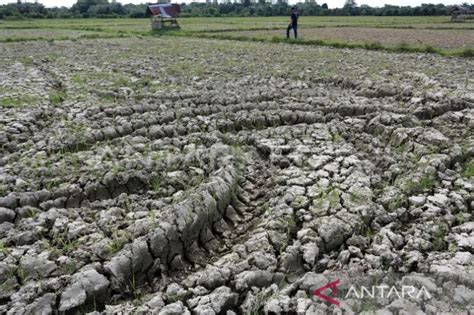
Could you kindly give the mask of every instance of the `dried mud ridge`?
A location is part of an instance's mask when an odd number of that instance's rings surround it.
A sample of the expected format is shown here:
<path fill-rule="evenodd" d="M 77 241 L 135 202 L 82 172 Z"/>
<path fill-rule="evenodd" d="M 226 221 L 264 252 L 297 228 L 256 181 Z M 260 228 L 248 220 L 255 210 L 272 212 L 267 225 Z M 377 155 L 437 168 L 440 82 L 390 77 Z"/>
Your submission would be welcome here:
<path fill-rule="evenodd" d="M 146 95 L 136 100 L 128 89 L 120 89 L 114 95 L 123 105 L 95 105 L 82 101 L 24 109 L 6 109 L 0 139 L 3 150 L 0 178 L 5 194 L 0 199 L 0 305 L 0 311 L 12 314 L 88 312 L 182 314 L 328 313 L 338 309 L 311 297 L 311 290 L 333 278 L 330 273 L 379 274 L 387 271 L 405 275 L 405 282 L 428 287 L 435 298 L 426 301 L 393 299 L 379 302 L 387 312 L 466 314 L 474 302 L 474 264 L 473 180 L 467 171 L 473 157 L 474 98 L 467 92 L 459 95 L 429 92 L 444 89 L 443 83 L 414 72 L 405 78 L 413 87 L 388 80 L 376 82 L 365 79 L 304 77 L 292 82 L 280 77 L 243 77 L 234 82 L 218 81 L 189 86 L 186 91 Z M 4 76 L 18 84 L 26 77 L 36 83 L 37 91 L 70 88 L 67 72 L 63 78 L 41 62 L 26 68 L 20 64 L 5 68 Z M 363 301 L 350 300 L 343 307 L 357 313 L 370 310 Z M 74 124 L 59 122 L 65 114 Z"/>

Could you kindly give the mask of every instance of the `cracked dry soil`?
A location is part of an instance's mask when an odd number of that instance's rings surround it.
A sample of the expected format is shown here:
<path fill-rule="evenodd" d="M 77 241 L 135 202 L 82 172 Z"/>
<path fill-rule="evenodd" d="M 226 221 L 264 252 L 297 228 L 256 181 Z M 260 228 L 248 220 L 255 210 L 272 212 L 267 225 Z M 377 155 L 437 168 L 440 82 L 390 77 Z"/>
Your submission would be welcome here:
<path fill-rule="evenodd" d="M 471 314 L 474 305 L 473 138 L 474 119 L 473 60 L 435 56 L 254 43 L 177 38 L 129 39 L 12 43 L 0 44 L 0 94 L 3 106 L 0 110 L 0 312 L 11 314 L 87 313 L 226 314 L 324 314 L 342 311 L 311 296 L 312 289 L 331 280 L 331 273 L 367 275 L 397 273 L 430 289 L 434 298 L 423 301 L 395 298 L 377 301 L 380 314 Z M 371 314 L 362 300 L 344 300 L 344 311 Z"/>

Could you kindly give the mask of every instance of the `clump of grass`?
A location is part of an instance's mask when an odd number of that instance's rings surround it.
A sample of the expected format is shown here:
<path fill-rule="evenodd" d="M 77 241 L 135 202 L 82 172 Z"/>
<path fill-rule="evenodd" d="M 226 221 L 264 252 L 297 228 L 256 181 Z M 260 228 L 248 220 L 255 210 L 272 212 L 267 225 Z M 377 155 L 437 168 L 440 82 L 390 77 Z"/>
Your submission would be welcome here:
<path fill-rule="evenodd" d="M 151 223 L 150 225 L 151 229 L 155 229 L 157 225 L 157 210 L 155 209 L 153 209 L 149 211 L 149 219 Z"/>
<path fill-rule="evenodd" d="M 349 192 L 350 198 L 351 201 L 354 202 L 358 203 L 359 202 L 363 202 L 365 199 L 363 195 L 360 192 L 356 191 L 351 191 L 353 192 Z"/>
<path fill-rule="evenodd" d="M 370 225 L 366 225 L 364 224 L 361 228 L 360 234 L 371 240 L 374 236 L 374 231 Z"/>
<path fill-rule="evenodd" d="M 25 65 L 32 65 L 33 63 L 33 58 L 29 56 L 25 56 L 20 58 L 21 63 L 23 63 Z"/>
<path fill-rule="evenodd" d="M 161 186 L 162 182 L 162 179 L 159 177 L 155 179 L 152 182 L 152 190 L 157 193 L 159 193 L 161 189 L 162 185 Z"/>
<path fill-rule="evenodd" d="M 26 105 L 30 105 L 36 102 L 38 99 L 37 97 L 25 96 L 21 96 L 19 97 L 8 97 L 0 98 L 0 107 L 3 108 L 16 108 L 21 107 Z"/>
<path fill-rule="evenodd" d="M 117 175 L 124 170 L 122 166 L 120 164 L 116 163 L 114 163 L 111 168 L 111 170 L 112 174 Z"/>
<path fill-rule="evenodd" d="M 113 82 L 113 86 L 118 87 L 127 87 L 131 85 L 130 79 L 128 77 L 119 75 Z"/>
<path fill-rule="evenodd" d="M 16 271 L 16 275 L 19 283 L 20 285 L 24 285 L 26 277 L 25 270 L 21 267 L 17 267 Z"/>
<path fill-rule="evenodd" d="M 433 175 L 429 174 L 425 174 L 425 175 L 421 177 L 418 181 L 413 180 L 409 180 L 405 182 L 402 188 L 403 191 L 408 194 L 416 194 L 424 192 L 432 189 L 436 184 L 436 179 Z"/>
<path fill-rule="evenodd" d="M 469 160 L 464 166 L 463 173 L 462 171 L 462 176 L 466 178 L 470 178 L 474 177 L 474 160 Z"/>
<path fill-rule="evenodd" d="M 474 49 L 467 47 L 460 51 L 459 56 L 464 57 L 474 57 Z"/>
<path fill-rule="evenodd" d="M 33 220 L 36 216 L 36 212 L 35 208 L 29 207 L 27 211 L 27 215 L 29 218 L 33 218 Z"/>
<path fill-rule="evenodd" d="M 53 179 L 46 180 L 44 183 L 44 188 L 49 191 L 53 190 L 55 188 L 60 187 L 58 186 L 62 183 L 57 179 L 53 178 Z"/>
<path fill-rule="evenodd" d="M 263 213 L 271 213 L 273 209 L 271 209 L 268 202 L 265 202 L 262 206 Z"/>
<path fill-rule="evenodd" d="M 56 90 L 49 93 L 49 99 L 52 105 L 57 105 L 61 103 L 66 99 L 66 95 L 65 91 L 61 90 Z"/>
<path fill-rule="evenodd" d="M 437 229 L 436 229 L 432 243 L 433 247 L 434 250 L 439 251 L 445 250 L 447 246 L 446 241 L 445 243 L 444 239 L 446 232 L 446 230 L 444 226 L 442 225 L 438 225 Z"/>
<path fill-rule="evenodd" d="M 19 42 L 32 41 L 39 40 L 37 41 L 45 40 L 45 38 L 41 37 L 7 37 L 5 38 L 0 38 L 0 42 L 9 42 L 7 43 L 14 42 Z"/>
<path fill-rule="evenodd" d="M 56 233 L 53 237 L 51 243 L 47 242 L 43 243 L 46 248 L 49 248 L 58 255 L 58 256 L 63 255 L 70 253 L 78 248 L 80 244 L 79 240 L 75 240 L 69 239 L 67 235 L 67 231 L 63 231 L 65 232 Z"/>
<path fill-rule="evenodd" d="M 177 28 L 163 28 L 160 30 L 152 30 L 145 32 L 141 33 L 137 33 L 137 34 L 145 36 L 149 35 L 154 36 L 160 36 L 165 35 L 178 36 L 183 32 L 181 29 Z"/>
<path fill-rule="evenodd" d="M 324 202 L 328 202 L 329 208 L 333 209 L 339 205 L 341 190 L 336 186 L 331 186 L 326 189 L 322 191 L 321 190 L 313 201 L 313 204 L 317 207 L 322 207 L 324 203 Z"/>
<path fill-rule="evenodd" d="M 73 274 L 76 270 L 77 272 L 78 267 L 76 263 L 73 261 L 69 261 L 71 262 L 67 262 L 63 267 L 63 271 L 67 274 Z"/>
<path fill-rule="evenodd" d="M 425 45 L 423 48 L 424 52 L 429 53 L 435 53 L 436 51 L 436 50 L 433 46 L 429 45 Z"/>
<path fill-rule="evenodd" d="M 456 244 L 454 243 L 449 243 L 448 247 L 448 251 L 453 254 L 455 254 L 458 250 L 458 248 Z"/>
<path fill-rule="evenodd" d="M 5 254 L 3 255 L 8 255 L 10 251 L 8 247 L 4 244 L 4 242 L 0 240 L 0 253 Z"/>
<path fill-rule="evenodd" d="M 3 197 L 5 194 L 6 196 L 7 186 L 3 185 L 0 185 L 0 197 Z"/>
<path fill-rule="evenodd" d="M 384 48 L 381 43 L 377 42 L 367 42 L 369 43 L 364 43 L 364 48 L 370 50 L 382 50 Z"/>
<path fill-rule="evenodd" d="M 135 304 L 137 304 L 141 301 L 142 297 L 142 293 L 137 282 L 136 278 L 134 273 L 132 273 L 132 276 L 130 280 L 129 287 L 130 290 Z"/>
<path fill-rule="evenodd" d="M 403 42 L 399 43 L 395 48 L 395 51 L 400 52 L 410 52 L 411 49 L 410 48 L 409 44 L 405 42 Z"/>
<path fill-rule="evenodd" d="M 116 100 L 116 97 L 113 95 L 105 93 L 99 93 L 99 95 L 98 95 L 101 101 L 108 102 L 112 102 Z"/>
<path fill-rule="evenodd" d="M 78 74 L 74 74 L 76 75 L 73 75 L 72 80 L 75 84 L 79 85 L 84 83 L 84 79 Z"/>
<path fill-rule="evenodd" d="M 335 143 L 340 143 L 342 140 L 342 138 L 340 134 L 336 133 L 331 133 L 331 141 Z"/>
<path fill-rule="evenodd" d="M 406 198 L 400 194 L 398 194 L 391 199 L 388 205 L 388 209 L 390 210 L 394 210 L 406 204 Z"/>
<path fill-rule="evenodd" d="M 18 106 L 21 104 L 20 100 L 16 98 L 7 97 L 5 98 L 0 99 L 0 107 L 7 108 L 13 108 Z"/>
<path fill-rule="evenodd" d="M 116 230 L 112 235 L 112 241 L 109 245 L 107 249 L 107 254 L 112 255 L 116 253 L 122 249 L 125 244 L 129 242 L 132 238 L 132 236 L 128 231 L 124 230 Z"/>

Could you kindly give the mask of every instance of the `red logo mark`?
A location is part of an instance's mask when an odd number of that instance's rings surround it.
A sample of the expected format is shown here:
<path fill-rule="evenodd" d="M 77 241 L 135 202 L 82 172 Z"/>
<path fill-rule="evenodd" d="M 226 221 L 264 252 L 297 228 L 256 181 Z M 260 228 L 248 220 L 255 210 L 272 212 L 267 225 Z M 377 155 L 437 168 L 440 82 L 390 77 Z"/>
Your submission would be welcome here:
<path fill-rule="evenodd" d="M 327 289 L 331 289 L 331 294 L 330 294 L 333 298 L 337 293 L 337 286 L 340 282 L 340 278 L 336 280 L 331 282 L 313 291 L 313 295 L 318 297 L 324 300 L 325 301 L 337 306 L 341 305 L 340 304 L 339 300 L 334 299 L 329 296 L 323 294 L 321 293 Z"/>

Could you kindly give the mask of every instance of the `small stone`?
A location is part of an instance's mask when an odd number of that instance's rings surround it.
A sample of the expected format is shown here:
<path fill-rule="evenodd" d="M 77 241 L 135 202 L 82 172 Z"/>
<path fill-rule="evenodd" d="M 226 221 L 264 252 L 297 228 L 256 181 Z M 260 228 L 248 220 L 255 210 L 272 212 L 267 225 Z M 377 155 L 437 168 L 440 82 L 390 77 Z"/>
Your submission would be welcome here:
<path fill-rule="evenodd" d="M 460 285 L 456 287 L 456 288 L 453 296 L 454 300 L 460 304 L 465 305 L 473 305 L 474 303 L 474 291 L 469 288 L 468 288 L 463 285 Z"/>
<path fill-rule="evenodd" d="M 350 252 L 348 250 L 344 250 L 339 253 L 338 259 L 341 263 L 341 264 L 345 265 L 348 263 L 350 256 Z"/>
<path fill-rule="evenodd" d="M 13 222 L 13 221 L 15 217 L 15 213 L 14 211 L 7 208 L 1 207 L 0 208 L 0 224 L 4 222 Z"/>
<path fill-rule="evenodd" d="M 8 208 L 11 209 L 15 209 L 17 206 L 17 200 L 15 197 L 11 196 L 6 196 L 8 197 L 0 197 L 0 207 Z"/>
<path fill-rule="evenodd" d="M 315 170 L 317 170 L 319 169 L 329 161 L 333 158 L 332 157 L 327 155 L 320 155 L 322 156 L 313 155 L 309 160 L 308 158 L 308 163 L 311 168 Z"/>
<path fill-rule="evenodd" d="M 426 200 L 426 197 L 422 195 L 418 196 L 410 196 L 408 200 L 409 200 L 410 205 L 416 206 L 414 207 L 420 206 L 424 204 Z"/>
<path fill-rule="evenodd" d="M 446 195 L 442 194 L 436 194 L 432 196 L 430 196 L 428 197 L 428 201 L 432 202 L 433 204 L 438 206 L 440 207 L 444 207 L 448 204 L 449 200 L 449 199 Z"/>
<path fill-rule="evenodd" d="M 108 293 L 107 291 L 110 283 L 104 275 L 100 274 L 93 268 L 87 269 L 75 274 L 70 284 L 61 295 L 59 310 L 61 312 L 77 308 L 84 304 L 88 298 L 94 298 L 98 302 L 105 301 L 105 298 Z"/>
<path fill-rule="evenodd" d="M 159 311 L 158 315 L 189 315 L 191 314 L 187 307 L 184 306 L 183 302 L 179 301 L 165 306 Z"/>
<path fill-rule="evenodd" d="M 360 248 L 353 246 L 348 246 L 348 251 L 349 251 L 351 256 L 360 257 L 358 258 L 363 258 L 363 256 Z"/>
<path fill-rule="evenodd" d="M 314 243 L 307 243 L 302 246 L 303 254 L 303 259 L 304 259 L 306 263 L 310 264 L 312 266 L 314 265 L 315 261 L 319 255 L 319 250 L 318 246 Z"/>
<path fill-rule="evenodd" d="M 155 311 L 159 310 L 165 306 L 165 302 L 163 301 L 163 297 L 161 293 L 157 293 L 153 298 L 149 300 L 146 304 L 148 306 L 154 311 Z"/>
<path fill-rule="evenodd" d="M 222 312 L 235 307 L 238 301 L 238 297 L 239 297 L 237 293 L 233 293 L 230 288 L 224 286 L 216 289 L 209 295 L 211 305 L 214 310 L 216 314 L 220 314 Z"/>
<path fill-rule="evenodd" d="M 381 267 L 382 260 L 381 257 L 369 254 L 366 254 L 364 258 L 372 267 L 372 268 L 377 269 Z"/>
<path fill-rule="evenodd" d="M 25 310 L 27 314 L 50 314 L 54 313 L 53 310 L 54 305 L 55 307 L 56 301 L 56 295 L 53 293 L 48 293 L 37 299 L 31 304 L 26 307 Z"/>
<path fill-rule="evenodd" d="M 331 250 L 335 249 L 341 245 L 350 235 L 352 230 L 349 225 L 337 218 L 331 217 L 323 220 L 318 228 L 319 235 L 323 238 L 326 243 L 326 250 Z"/>

